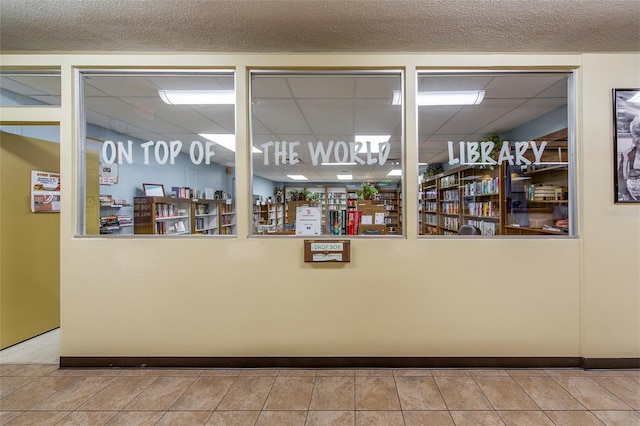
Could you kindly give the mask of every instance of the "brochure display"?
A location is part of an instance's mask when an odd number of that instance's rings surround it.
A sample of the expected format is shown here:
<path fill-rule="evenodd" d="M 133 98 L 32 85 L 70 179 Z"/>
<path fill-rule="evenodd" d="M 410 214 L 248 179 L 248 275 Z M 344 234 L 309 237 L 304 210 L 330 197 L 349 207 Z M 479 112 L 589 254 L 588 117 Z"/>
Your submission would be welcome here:
<path fill-rule="evenodd" d="M 55 172 L 35 171 L 31 171 L 31 212 L 60 212 L 60 174 Z"/>

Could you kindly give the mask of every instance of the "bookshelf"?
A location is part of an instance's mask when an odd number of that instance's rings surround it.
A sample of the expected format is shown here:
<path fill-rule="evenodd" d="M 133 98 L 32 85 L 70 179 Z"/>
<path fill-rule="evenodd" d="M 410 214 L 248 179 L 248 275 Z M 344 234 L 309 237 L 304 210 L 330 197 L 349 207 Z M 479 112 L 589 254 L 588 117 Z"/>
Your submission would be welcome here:
<path fill-rule="evenodd" d="M 400 190 L 390 189 L 380 189 L 377 198 L 383 202 L 385 211 L 385 223 L 388 233 L 402 234 L 402 200 L 401 196 L 402 192 Z"/>
<path fill-rule="evenodd" d="M 437 175 L 428 177 L 421 183 L 419 198 L 419 218 L 421 235 L 457 235 L 459 228 L 464 225 L 471 225 L 480 229 L 482 235 L 497 235 L 503 233 L 504 213 L 502 206 L 504 202 L 503 178 L 501 174 L 502 167 L 497 167 L 493 170 L 488 169 L 465 167 L 459 167 Z"/>
<path fill-rule="evenodd" d="M 192 226 L 191 231 L 192 234 L 212 235 L 217 235 L 219 231 L 219 220 L 218 205 L 220 204 L 220 200 L 192 200 L 192 215 L 191 222 Z"/>
<path fill-rule="evenodd" d="M 234 204 L 232 199 L 228 199 L 224 200 L 220 200 L 219 209 L 219 235 L 236 235 L 236 216 L 235 211 Z"/>
<path fill-rule="evenodd" d="M 125 235 L 133 233 L 133 219 L 132 210 L 133 206 L 125 200 L 119 200 L 113 199 L 111 195 L 100 194 L 100 221 L 99 226 L 100 234 L 112 234 Z"/>
<path fill-rule="evenodd" d="M 155 197 L 134 197 L 134 234 L 141 234 L 168 235 L 182 235 L 191 233 L 191 200 L 179 198 Z"/>

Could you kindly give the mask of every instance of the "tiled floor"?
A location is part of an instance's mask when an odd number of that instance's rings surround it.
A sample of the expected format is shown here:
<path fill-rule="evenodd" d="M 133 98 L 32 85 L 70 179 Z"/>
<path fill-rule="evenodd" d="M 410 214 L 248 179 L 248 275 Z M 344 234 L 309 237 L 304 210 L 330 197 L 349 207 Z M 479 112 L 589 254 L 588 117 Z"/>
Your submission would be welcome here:
<path fill-rule="evenodd" d="M 273 425 L 532 425 L 640 425 L 640 371 L 526 370 L 260 370 L 120 369 L 60 370 L 55 364 L 1 364 L 0 369 L 0 424 L 15 425 Z"/>
<path fill-rule="evenodd" d="M 391 369 L 300 370 L 142 369 L 58 369 L 56 364 L 20 363 L 0 362 L 0 425 L 6 425 L 244 425 L 474 425 L 615 425 L 640 426 L 640 370 L 585 371 L 581 370 L 413 370 Z"/>

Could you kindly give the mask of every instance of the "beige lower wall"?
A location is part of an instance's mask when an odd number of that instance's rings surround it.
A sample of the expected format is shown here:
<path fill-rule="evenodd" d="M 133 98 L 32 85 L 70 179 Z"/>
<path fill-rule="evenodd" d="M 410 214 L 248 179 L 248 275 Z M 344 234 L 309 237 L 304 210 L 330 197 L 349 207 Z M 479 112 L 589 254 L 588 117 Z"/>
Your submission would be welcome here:
<path fill-rule="evenodd" d="M 64 297 L 63 325 L 63 356 L 145 355 L 150 356 L 276 356 L 577 356 L 580 351 L 580 241 L 484 240 L 471 241 L 423 240 L 353 240 L 351 264 L 310 266 L 303 263 L 303 241 L 291 239 L 210 240 L 200 239 L 101 241 L 86 239 L 74 241 L 71 256 L 84 259 L 67 266 L 73 278 L 65 288 L 73 297 Z M 110 265 L 105 268 L 104 257 L 110 258 Z"/>
<path fill-rule="evenodd" d="M 640 357 L 640 204 L 614 204 L 613 172 L 614 168 L 612 141 L 613 137 L 612 88 L 640 88 L 640 54 L 626 55 L 584 55 L 583 60 L 582 132 L 584 164 L 582 171 L 583 203 L 581 207 L 583 217 L 584 253 L 583 285 L 584 289 L 584 337 L 583 352 L 585 357 Z"/>
<path fill-rule="evenodd" d="M 531 67 L 578 67 L 577 189 L 580 238 L 571 239 L 501 239 L 481 240 L 419 239 L 409 225 L 407 239 L 352 240 L 352 263 L 340 266 L 304 264 L 302 239 L 247 238 L 248 222 L 239 224 L 237 239 L 76 238 L 76 187 L 63 187 L 62 241 L 61 282 L 62 356 L 349 356 L 545 356 L 640 357 L 640 270 L 640 205 L 613 205 L 612 87 L 640 87 L 639 54 L 602 55 L 218 55 L 59 55 L 20 55 L 3 58 L 8 65 L 63 64 L 62 173 L 76 181 L 71 65 L 76 64 L 123 66 L 238 66 L 239 82 L 246 80 L 246 66 L 389 66 L 407 64 L 407 90 L 415 90 L 414 73 L 417 68 L 496 67 L 519 69 Z M 406 164 L 416 164 L 415 121 L 408 115 Z M 237 194 L 249 194 L 248 165 L 237 164 Z M 416 200 L 406 197 L 406 224 L 416 223 Z M 237 140 L 246 140 L 247 117 L 239 113 Z M 238 199 L 239 218 L 249 217 L 249 197 Z M 236 158 L 250 157 L 241 143 Z M 416 183 L 407 181 L 407 193 L 416 192 Z M 240 99 L 247 92 L 242 83 L 238 88 Z"/>

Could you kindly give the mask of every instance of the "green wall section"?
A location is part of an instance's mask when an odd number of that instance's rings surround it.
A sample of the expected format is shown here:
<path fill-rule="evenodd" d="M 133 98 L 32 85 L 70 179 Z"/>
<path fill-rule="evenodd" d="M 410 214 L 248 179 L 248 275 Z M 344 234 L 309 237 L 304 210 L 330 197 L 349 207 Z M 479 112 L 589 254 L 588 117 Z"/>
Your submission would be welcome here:
<path fill-rule="evenodd" d="M 60 213 L 32 213 L 30 207 L 31 170 L 60 172 L 60 144 L 0 132 L 0 349 L 10 346 L 60 326 Z"/>

